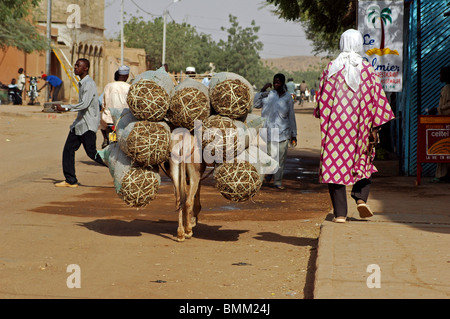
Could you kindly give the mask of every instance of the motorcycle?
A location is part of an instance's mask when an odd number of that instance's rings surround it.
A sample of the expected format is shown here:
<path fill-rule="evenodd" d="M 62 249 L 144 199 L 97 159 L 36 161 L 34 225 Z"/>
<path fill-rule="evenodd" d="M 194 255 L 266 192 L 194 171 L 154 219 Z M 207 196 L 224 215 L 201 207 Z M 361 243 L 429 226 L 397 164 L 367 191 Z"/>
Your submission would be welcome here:
<path fill-rule="evenodd" d="M 108 122 L 106 130 L 102 130 L 102 135 L 103 133 L 104 140 L 102 144 L 102 149 L 106 148 L 106 147 L 112 143 L 117 142 L 116 128 L 114 124 Z"/>
<path fill-rule="evenodd" d="M 9 85 L 8 86 L 8 93 L 9 103 L 13 103 L 15 105 L 21 105 L 22 103 L 21 91 L 19 90 L 15 84 L 11 84 Z"/>
<path fill-rule="evenodd" d="M 28 105 L 34 105 L 37 100 L 38 95 L 39 97 L 37 86 L 37 79 L 35 76 L 31 76 L 30 79 L 29 89 L 28 92 L 28 96 L 30 99 Z"/>

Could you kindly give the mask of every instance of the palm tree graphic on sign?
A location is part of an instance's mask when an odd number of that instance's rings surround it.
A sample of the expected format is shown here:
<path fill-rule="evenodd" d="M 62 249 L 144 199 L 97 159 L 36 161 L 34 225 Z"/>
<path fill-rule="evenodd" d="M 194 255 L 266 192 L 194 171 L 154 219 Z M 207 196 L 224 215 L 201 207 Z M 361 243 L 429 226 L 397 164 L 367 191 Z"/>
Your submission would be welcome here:
<path fill-rule="evenodd" d="M 366 54 L 369 56 L 376 54 L 380 56 L 390 54 L 400 55 L 397 50 L 392 50 L 388 48 L 385 48 L 385 27 L 388 23 L 388 22 L 392 24 L 392 20 L 391 16 L 393 11 L 389 8 L 382 9 L 377 5 L 372 5 L 368 7 L 367 12 L 368 12 L 367 17 L 368 21 L 372 24 L 375 29 L 379 20 L 381 27 L 381 35 L 380 48 L 374 48 L 367 51 Z"/>

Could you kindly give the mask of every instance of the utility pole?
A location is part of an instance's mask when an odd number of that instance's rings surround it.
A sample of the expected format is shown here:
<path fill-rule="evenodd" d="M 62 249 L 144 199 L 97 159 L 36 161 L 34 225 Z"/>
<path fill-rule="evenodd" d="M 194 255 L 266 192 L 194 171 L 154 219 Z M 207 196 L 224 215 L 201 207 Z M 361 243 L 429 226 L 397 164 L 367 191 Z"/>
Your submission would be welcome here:
<path fill-rule="evenodd" d="M 163 67 L 165 63 L 166 49 L 166 25 L 167 13 L 167 9 L 164 9 L 163 16 L 163 44 L 162 61 L 162 65 Z"/>
<path fill-rule="evenodd" d="M 52 53 L 51 44 L 51 27 L 52 21 L 51 23 L 52 15 L 52 0 L 47 0 L 47 19 L 46 32 L 48 47 L 46 54 L 46 74 L 48 75 L 50 74 L 51 60 L 51 51 Z M 49 86 L 47 86 L 46 91 L 45 101 L 48 102 L 49 96 L 49 90 L 50 90 Z"/>
<path fill-rule="evenodd" d="M 162 66 L 164 66 L 166 57 L 166 33 L 167 15 L 168 11 L 167 10 L 171 5 L 177 2 L 182 1 L 180 0 L 172 0 L 172 2 L 167 6 L 165 8 L 163 12 L 163 40 L 162 59 Z"/>
<path fill-rule="evenodd" d="M 121 66 L 124 65 L 124 25 L 123 21 L 124 17 L 123 18 L 124 12 L 124 0 L 122 0 L 121 3 L 121 18 L 120 22 L 121 30 Z"/>

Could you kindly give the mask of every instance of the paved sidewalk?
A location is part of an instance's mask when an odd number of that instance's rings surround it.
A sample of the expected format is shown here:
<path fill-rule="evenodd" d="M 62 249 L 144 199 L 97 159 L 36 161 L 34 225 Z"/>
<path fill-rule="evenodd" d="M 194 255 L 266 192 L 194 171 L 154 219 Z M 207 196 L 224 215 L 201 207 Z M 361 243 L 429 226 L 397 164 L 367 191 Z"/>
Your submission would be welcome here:
<path fill-rule="evenodd" d="M 422 178 L 421 186 L 415 186 L 415 177 L 375 177 L 368 203 L 376 215 L 368 220 L 360 219 L 353 201 L 348 197 L 350 221 L 345 224 L 333 224 L 331 213 L 323 224 L 319 239 L 317 266 L 315 281 L 314 298 L 370 299 L 375 298 L 391 299 L 406 298 L 422 299 L 435 298 L 445 299 L 450 297 L 450 184 L 430 184 L 430 178 Z"/>

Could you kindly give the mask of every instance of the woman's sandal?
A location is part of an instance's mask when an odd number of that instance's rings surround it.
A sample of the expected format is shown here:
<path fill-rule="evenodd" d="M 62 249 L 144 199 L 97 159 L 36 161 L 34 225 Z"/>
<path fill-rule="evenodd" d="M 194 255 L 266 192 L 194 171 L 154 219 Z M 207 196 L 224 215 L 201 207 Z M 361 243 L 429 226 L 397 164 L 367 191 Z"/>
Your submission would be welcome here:
<path fill-rule="evenodd" d="M 333 222 L 338 223 L 346 223 L 346 217 L 345 217 L 339 216 L 341 217 L 335 217 L 333 220 Z"/>
<path fill-rule="evenodd" d="M 359 203 L 361 204 L 357 204 L 357 209 L 361 218 L 368 218 L 373 216 L 373 213 L 370 208 L 366 203 Z"/>

